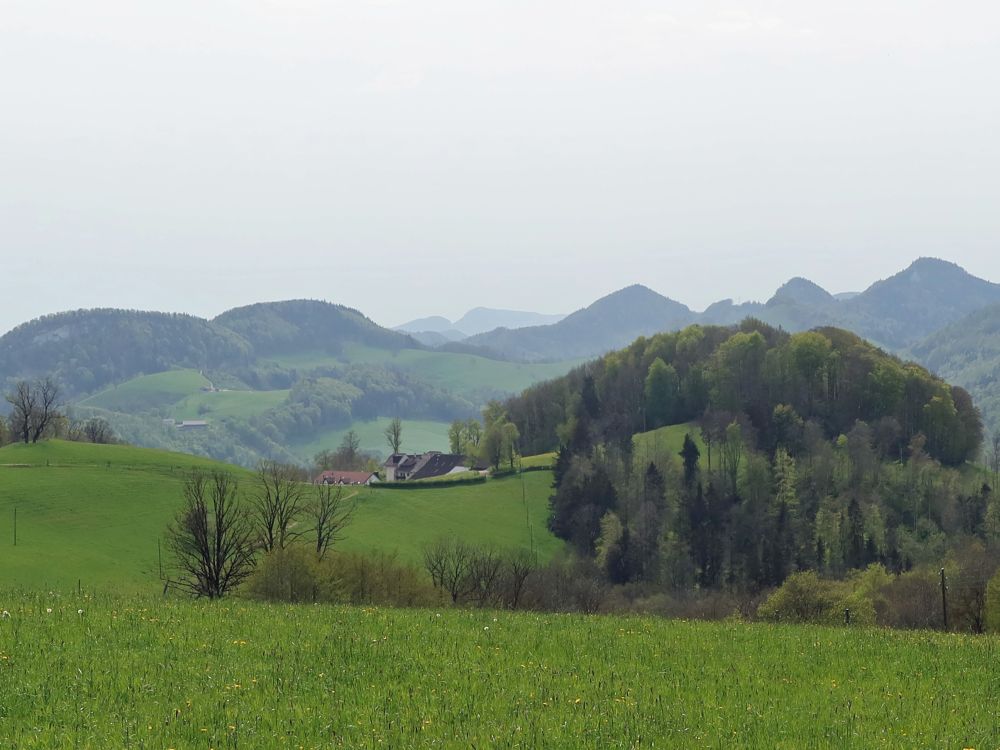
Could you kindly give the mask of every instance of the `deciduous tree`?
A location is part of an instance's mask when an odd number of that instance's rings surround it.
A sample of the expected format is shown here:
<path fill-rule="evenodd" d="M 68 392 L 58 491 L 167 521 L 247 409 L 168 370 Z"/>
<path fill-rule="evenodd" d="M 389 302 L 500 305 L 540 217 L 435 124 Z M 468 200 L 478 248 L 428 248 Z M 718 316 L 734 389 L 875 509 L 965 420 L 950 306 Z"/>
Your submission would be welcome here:
<path fill-rule="evenodd" d="M 198 471 L 192 474 L 184 483 L 184 505 L 167 531 L 167 545 L 172 553 L 180 577 L 171 581 L 174 585 L 196 596 L 214 599 L 223 597 L 247 578 L 253 570 L 255 562 L 256 532 L 247 510 L 239 500 L 237 481 L 231 474 L 217 470 L 210 474 Z"/>

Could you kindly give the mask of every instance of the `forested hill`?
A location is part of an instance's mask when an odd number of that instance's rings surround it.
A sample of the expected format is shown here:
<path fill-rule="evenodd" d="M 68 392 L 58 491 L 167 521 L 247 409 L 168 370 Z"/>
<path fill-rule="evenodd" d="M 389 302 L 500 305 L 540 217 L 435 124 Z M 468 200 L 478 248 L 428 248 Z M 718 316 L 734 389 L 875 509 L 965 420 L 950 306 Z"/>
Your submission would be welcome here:
<path fill-rule="evenodd" d="M 940 568 L 971 570 L 987 559 L 985 550 L 1000 538 L 1000 500 L 994 492 L 1000 467 L 988 474 L 963 462 L 978 455 L 982 437 L 980 418 L 967 393 L 936 378 L 921 367 L 890 356 L 851 333 L 831 327 L 792 335 L 749 319 L 734 327 L 691 326 L 681 331 L 644 338 L 558 380 L 533 387 L 507 403 L 507 412 L 520 432 L 524 452 L 559 449 L 548 526 L 613 583 L 635 585 L 634 591 L 683 591 L 686 595 L 719 589 L 750 596 L 781 583 L 793 572 L 810 570 L 837 577 L 876 564 L 896 573 L 913 569 L 914 580 L 924 581 Z M 868 621 L 874 621 L 873 603 L 860 597 L 838 609 L 866 607 Z M 886 573 L 876 567 L 849 580 Z"/>
<path fill-rule="evenodd" d="M 244 368 L 258 358 L 293 351 L 314 351 L 337 355 L 348 342 L 380 349 L 423 348 L 410 337 L 380 327 L 354 309 L 323 302 L 300 300 L 257 304 L 229 311 L 210 321 L 189 315 L 118 309 L 79 310 L 46 316 L 21 325 L 0 338 L 0 383 L 17 378 L 54 375 L 69 397 L 85 394 L 139 375 L 179 368 L 212 370 Z"/>
<path fill-rule="evenodd" d="M 716 414 L 724 421 L 739 420 L 756 445 L 773 447 L 810 424 L 828 440 L 847 433 L 861 421 L 876 431 L 883 455 L 898 455 L 919 432 L 926 438 L 926 453 L 945 464 L 956 465 L 977 457 L 982 441 L 982 422 L 966 390 L 948 384 L 920 366 L 900 360 L 847 331 L 833 328 L 790 334 L 749 318 L 738 326 L 725 327 L 693 325 L 682 330 L 639 339 L 626 349 L 613 352 L 556 380 L 535 386 L 507 402 L 509 414 L 519 428 L 524 452 L 539 453 L 567 445 L 605 442 L 627 444 L 635 433 Z"/>
<path fill-rule="evenodd" d="M 994 305 L 977 311 L 931 335 L 910 349 L 911 355 L 951 382 L 967 388 L 974 396 L 976 404 L 992 424 L 996 435 L 1000 426 L 1000 305 Z"/>
<path fill-rule="evenodd" d="M 230 310 L 216 317 L 212 322 L 240 335 L 252 346 L 256 355 L 263 356 L 305 351 L 321 351 L 338 354 L 346 342 L 357 343 L 380 349 L 420 348 L 419 344 L 408 335 L 380 327 L 357 310 L 325 302 L 309 300 L 286 301 L 255 304 Z"/>
<path fill-rule="evenodd" d="M 17 327 L 0 338 L 0 383 L 17 378 L 52 375 L 69 395 L 87 393 L 143 373 L 161 372 L 175 367 L 202 369 L 230 364 L 243 365 L 252 357 L 252 347 L 243 337 L 222 326 L 190 315 L 113 309 L 95 309 L 60 313 L 46 316 Z"/>

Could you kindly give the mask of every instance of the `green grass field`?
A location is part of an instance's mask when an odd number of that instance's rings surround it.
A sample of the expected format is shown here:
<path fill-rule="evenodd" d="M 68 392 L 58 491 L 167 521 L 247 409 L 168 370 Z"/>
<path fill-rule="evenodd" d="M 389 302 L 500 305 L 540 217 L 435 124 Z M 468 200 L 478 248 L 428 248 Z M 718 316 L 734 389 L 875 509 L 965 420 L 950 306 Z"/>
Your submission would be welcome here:
<path fill-rule="evenodd" d="M 78 405 L 123 413 L 140 413 L 162 408 L 174 419 L 207 419 L 223 417 L 247 418 L 258 415 L 281 404 L 289 396 L 290 390 L 259 391 L 241 390 L 203 391 L 212 383 L 195 370 L 174 370 L 151 375 L 139 376 L 80 401 Z"/>
<path fill-rule="evenodd" d="M 319 451 L 327 449 L 334 450 L 339 446 L 347 432 L 352 429 L 357 433 L 362 451 L 384 456 L 390 452 L 383 432 L 391 422 L 391 418 L 384 417 L 373 420 L 355 422 L 348 427 L 329 430 L 307 440 L 291 444 L 288 449 L 305 461 L 310 461 Z M 423 420 L 403 420 L 402 443 L 401 449 L 405 452 L 418 453 L 435 450 L 442 452 L 449 452 L 448 423 Z"/>
<path fill-rule="evenodd" d="M 665 454 L 670 454 L 676 457 L 682 448 L 685 435 L 690 433 L 704 459 L 706 455 L 706 447 L 702 440 L 698 426 L 693 423 L 681 423 L 660 428 L 643 433 L 639 433 L 634 436 L 633 441 L 637 454 L 640 455 L 644 452 L 650 455 Z"/>
<path fill-rule="evenodd" d="M 345 363 L 370 364 L 391 366 L 413 373 L 429 383 L 453 392 L 463 394 L 475 394 L 485 390 L 516 393 L 538 382 L 561 376 L 585 360 L 540 364 L 529 364 L 498 361 L 474 355 L 438 351 L 405 349 L 396 352 L 357 345 L 348 345 L 340 357 L 319 352 L 290 355 L 271 359 L 282 366 L 306 369 Z"/>
<path fill-rule="evenodd" d="M 176 419 L 208 419 L 226 417 L 248 418 L 259 415 L 272 408 L 279 406 L 287 399 L 291 390 L 258 391 L 229 390 L 195 393 L 178 402 L 171 410 L 171 415 Z"/>
<path fill-rule="evenodd" d="M 81 401 L 81 406 L 128 413 L 139 412 L 172 405 L 193 394 L 199 393 L 203 387 L 210 387 L 210 381 L 195 370 L 173 370 L 169 371 L 137 377 L 100 392 Z"/>
<path fill-rule="evenodd" d="M 183 481 L 191 468 L 220 466 L 234 471 L 249 490 L 250 472 L 192 456 L 125 446 L 100 446 L 52 441 L 34 446 L 12 445 L 0 449 L 0 587 L 19 586 L 34 590 L 75 587 L 79 579 L 89 588 L 149 591 L 159 588 L 157 542 L 181 502 Z M 454 534 L 474 543 L 492 543 L 502 547 L 529 547 L 532 541 L 544 560 L 562 545 L 545 528 L 551 473 L 533 472 L 525 475 L 526 511 L 518 477 L 497 480 L 481 485 L 412 490 L 361 490 L 358 511 L 342 542 L 344 549 L 398 551 L 401 558 L 418 563 L 423 545 L 443 535 Z M 17 514 L 17 547 L 13 545 L 14 508 Z"/>
<path fill-rule="evenodd" d="M 872 630 L 669 621 L 646 618 L 525 614 L 485 610 L 398 610 L 299 605 L 267 605 L 235 600 L 212 603 L 143 598 L 0 594 L 0 671 L 0 746 L 22 748 L 389 748 L 993 748 L 999 745 L 997 638 Z"/>

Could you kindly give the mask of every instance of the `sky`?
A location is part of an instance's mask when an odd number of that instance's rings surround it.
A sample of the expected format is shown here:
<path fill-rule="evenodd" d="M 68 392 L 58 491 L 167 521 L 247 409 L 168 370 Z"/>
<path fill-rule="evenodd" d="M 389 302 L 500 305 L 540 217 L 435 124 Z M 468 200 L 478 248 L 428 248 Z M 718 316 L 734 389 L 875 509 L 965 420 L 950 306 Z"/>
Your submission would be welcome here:
<path fill-rule="evenodd" d="M 750 2 L 613 0 L 394 0 L 335 2 L 304 0 L 0 0 L 0 332 L 42 314 L 84 307 L 128 307 L 209 315 L 263 299 L 316 298 L 351 305 L 387 326 L 435 313 L 455 319 L 474 305 L 567 313 L 621 287 L 639 282 L 699 310 L 720 298 L 765 299 L 791 276 L 805 276 L 834 292 L 859 290 L 926 255 L 953 260 L 979 276 L 1000 282 L 1000 3 L 959 0 L 755 0 Z"/>

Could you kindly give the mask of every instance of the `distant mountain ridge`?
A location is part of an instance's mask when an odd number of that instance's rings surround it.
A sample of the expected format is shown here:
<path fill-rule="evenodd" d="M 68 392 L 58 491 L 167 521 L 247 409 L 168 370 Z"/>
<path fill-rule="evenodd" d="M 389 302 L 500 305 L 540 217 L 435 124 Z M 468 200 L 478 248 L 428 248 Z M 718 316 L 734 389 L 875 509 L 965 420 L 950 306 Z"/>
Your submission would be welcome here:
<path fill-rule="evenodd" d="M 694 314 L 687 306 L 663 296 L 642 285 L 636 284 L 608 295 L 554 324 L 515 329 L 503 328 L 468 338 L 464 343 L 492 350 L 505 357 L 524 359 L 528 361 L 548 361 L 594 356 L 627 343 L 638 337 L 684 326 L 693 321 Z"/>
<path fill-rule="evenodd" d="M 411 334 L 426 341 L 434 341 L 442 338 L 448 341 L 459 341 L 475 335 L 493 330 L 501 327 L 511 329 L 557 323 L 566 316 L 561 314 L 545 314 L 533 312 L 476 307 L 467 312 L 454 323 L 441 315 L 416 319 L 395 327 L 394 330 Z"/>
<path fill-rule="evenodd" d="M 750 316 L 794 332 L 821 326 L 844 327 L 888 349 L 899 351 L 913 345 L 936 330 L 988 305 L 1000 303 L 1000 285 L 970 275 L 956 264 L 932 258 L 921 258 L 899 273 L 871 285 L 865 292 L 834 295 L 811 281 L 797 276 L 782 285 L 766 303 L 723 300 L 698 313 L 645 287 L 631 286 L 613 293 L 564 319 L 559 325 L 510 330 L 502 329 L 471 337 L 466 342 L 512 358 L 532 359 L 596 356 L 629 343 L 637 335 L 678 328 L 691 323 L 730 325 Z M 569 321 L 587 319 L 598 333 L 585 340 Z M 640 301 L 633 290 L 639 288 L 646 290 Z"/>
<path fill-rule="evenodd" d="M 83 310 L 50 315 L 22 324 L 0 338 L 0 386 L 22 377 L 51 374 L 62 380 L 69 397 L 93 392 L 136 376 L 177 368 L 208 370 L 245 368 L 260 360 L 296 353 L 316 352 L 339 357 L 345 346 L 355 344 L 386 352 L 413 349 L 483 356 L 517 362 L 558 362 L 591 358 L 625 346 L 638 338 L 691 325 L 732 325 L 750 316 L 792 332 L 825 326 L 845 328 L 892 352 L 909 356 L 968 389 L 982 407 L 988 426 L 1000 428 L 1000 297 L 1000 284 L 977 278 L 952 262 L 922 257 L 903 270 L 856 293 L 832 294 L 807 278 L 793 277 L 764 302 L 720 300 L 699 313 L 640 284 L 618 290 L 567 316 L 544 316 L 536 313 L 475 308 L 454 324 L 440 316 L 415 320 L 400 328 L 453 327 L 442 332 L 390 330 L 379 326 L 357 310 L 327 302 L 300 300 L 254 304 L 228 310 L 210 321 L 190 315 L 107 309 Z M 456 325 L 481 326 L 500 319 L 511 324 L 465 337 Z M 557 318 L 549 323 L 521 326 L 525 321 Z M 272 379 L 270 388 L 287 387 Z"/>

